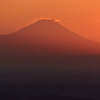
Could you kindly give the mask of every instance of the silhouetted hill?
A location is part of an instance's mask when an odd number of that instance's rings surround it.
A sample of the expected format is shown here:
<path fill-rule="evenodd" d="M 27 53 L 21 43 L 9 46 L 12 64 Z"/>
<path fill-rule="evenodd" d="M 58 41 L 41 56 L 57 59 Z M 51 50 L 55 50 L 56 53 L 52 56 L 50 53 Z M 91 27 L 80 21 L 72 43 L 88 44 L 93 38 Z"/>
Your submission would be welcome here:
<path fill-rule="evenodd" d="M 41 81 L 66 81 L 67 78 L 67 81 L 97 81 L 97 83 L 99 79 L 99 75 L 100 67 L 99 69 L 100 63 L 100 55 L 99 57 L 100 51 L 100 44 L 91 40 L 84 38 L 73 32 L 72 32 L 53 20 L 39 20 L 33 24 L 22 29 L 14 33 L 7 35 L 1 35 L 0 38 L 0 78 L 3 80 L 7 79 L 8 80 L 13 80 L 24 81 L 28 80 Z"/>
<path fill-rule="evenodd" d="M 1 56 L 11 56 L 11 55 L 15 57 L 16 56 L 51 56 L 55 56 L 60 55 L 60 56 L 82 54 L 80 55 L 89 54 L 100 54 L 100 44 L 91 40 L 89 40 L 80 36 L 77 34 L 72 32 L 61 25 L 53 20 L 47 20 L 43 19 L 45 20 L 40 20 L 16 32 L 8 35 L 1 35 L 0 38 L 0 50 Z"/>

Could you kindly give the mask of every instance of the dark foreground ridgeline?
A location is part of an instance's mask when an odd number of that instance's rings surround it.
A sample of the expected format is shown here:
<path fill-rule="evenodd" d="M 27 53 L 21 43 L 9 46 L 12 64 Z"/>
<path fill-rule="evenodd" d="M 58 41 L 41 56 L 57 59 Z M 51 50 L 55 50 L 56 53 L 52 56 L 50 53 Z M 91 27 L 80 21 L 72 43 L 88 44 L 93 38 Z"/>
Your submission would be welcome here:
<path fill-rule="evenodd" d="M 63 82 L 37 82 L 23 83 L 9 82 L 5 81 L 7 82 L 2 81 L 4 82 L 0 82 L 0 100 L 100 100 L 100 84 L 89 83 L 75 82 L 76 83 L 70 82 L 65 83 Z"/>

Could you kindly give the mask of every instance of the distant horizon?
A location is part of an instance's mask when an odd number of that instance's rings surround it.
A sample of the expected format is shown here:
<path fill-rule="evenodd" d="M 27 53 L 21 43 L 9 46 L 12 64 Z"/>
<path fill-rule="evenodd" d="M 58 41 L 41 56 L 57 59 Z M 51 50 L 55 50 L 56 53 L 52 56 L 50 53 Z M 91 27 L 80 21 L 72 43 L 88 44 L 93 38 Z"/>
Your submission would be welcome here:
<path fill-rule="evenodd" d="M 59 19 L 56 19 L 56 20 L 53 19 L 52 18 L 40 18 L 36 20 L 31 23 L 25 25 L 25 26 L 22 26 L 23 27 L 17 28 L 16 30 L 13 30 L 9 32 L 1 33 L 0 35 L 9 35 L 9 34 L 12 34 L 18 31 L 21 29 L 25 28 L 25 27 L 27 27 L 35 23 L 36 22 L 40 20 L 43 20 L 44 19 L 44 20 L 50 20 L 51 19 L 61 24 L 62 26 L 64 26 L 65 28 L 89 40 L 91 40 L 95 42 L 97 42 L 100 43 L 100 41 L 99 40 L 95 40 L 95 39 L 90 38 L 80 34 L 81 34 L 77 33 L 76 32 L 69 29 L 68 28 L 60 23 L 60 20 Z M 58 22 L 57 20 L 59 20 Z"/>
<path fill-rule="evenodd" d="M 70 31 L 74 32 L 75 34 L 75 32 L 65 27 L 65 26 L 60 23 L 60 21 L 58 21 L 59 19 L 54 20 L 53 18 L 40 18 L 34 21 L 34 22 L 20 28 L 16 30 L 6 34 L 0 34 L 1 35 L 7 35 L 12 34 L 20 30 L 33 24 L 41 20 L 50 20 L 54 21 L 58 23 Z M 89 40 L 93 40 L 92 41 L 100 43 L 100 42 L 86 37 L 81 35 L 77 33 L 76 34 L 78 35 Z"/>

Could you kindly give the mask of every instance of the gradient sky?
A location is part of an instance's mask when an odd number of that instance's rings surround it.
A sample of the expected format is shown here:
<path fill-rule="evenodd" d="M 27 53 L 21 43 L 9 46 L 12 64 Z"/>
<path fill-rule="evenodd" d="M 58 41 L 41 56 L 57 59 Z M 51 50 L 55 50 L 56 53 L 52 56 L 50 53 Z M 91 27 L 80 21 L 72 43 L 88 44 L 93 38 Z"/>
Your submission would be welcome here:
<path fill-rule="evenodd" d="M 87 38 L 98 41 L 100 42 L 100 0 L 0 0 L 0 34 L 6 34 L 11 33 L 23 27 L 33 23 L 40 18 L 48 18 L 59 19 L 59 22 L 67 28 Z"/>

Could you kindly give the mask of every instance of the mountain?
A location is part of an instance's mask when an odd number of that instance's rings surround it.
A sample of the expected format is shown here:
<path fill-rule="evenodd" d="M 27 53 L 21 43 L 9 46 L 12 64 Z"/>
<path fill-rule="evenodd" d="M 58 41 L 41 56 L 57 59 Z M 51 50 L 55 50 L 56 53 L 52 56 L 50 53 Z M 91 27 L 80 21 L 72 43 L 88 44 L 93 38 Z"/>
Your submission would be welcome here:
<path fill-rule="evenodd" d="M 0 52 L 3 57 L 8 55 L 9 56 L 13 55 L 14 56 L 40 56 L 63 55 L 82 54 L 80 55 L 89 54 L 99 54 L 100 52 L 100 44 L 91 40 L 85 39 L 87 38 L 82 37 L 75 33 L 67 29 L 63 26 L 53 20 L 49 20 L 43 19 L 44 20 L 40 20 L 34 23 L 33 24 L 23 28 L 14 33 L 7 35 L 1 35 L 0 38 Z"/>
<path fill-rule="evenodd" d="M 30 25 L 19 30 L 18 31 L 8 35 L 1 35 L 0 38 L 0 79 L 2 80 L 23 81 L 28 81 L 26 80 L 35 81 L 52 81 L 50 82 L 57 81 L 92 81 L 99 82 L 100 64 L 100 44 L 91 40 L 89 40 L 67 29 L 58 23 L 53 20 L 47 20 L 43 19 L 45 20 L 40 20 Z"/>

